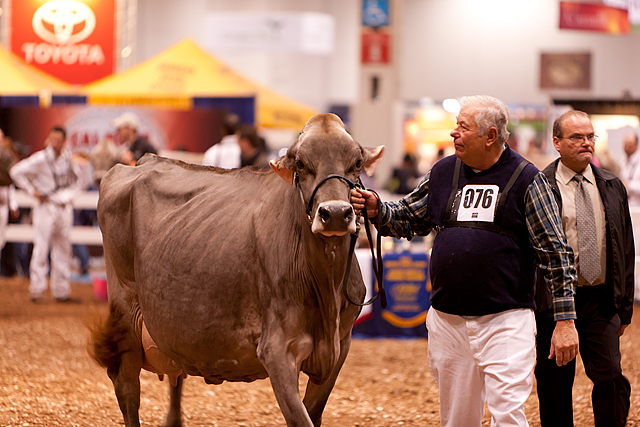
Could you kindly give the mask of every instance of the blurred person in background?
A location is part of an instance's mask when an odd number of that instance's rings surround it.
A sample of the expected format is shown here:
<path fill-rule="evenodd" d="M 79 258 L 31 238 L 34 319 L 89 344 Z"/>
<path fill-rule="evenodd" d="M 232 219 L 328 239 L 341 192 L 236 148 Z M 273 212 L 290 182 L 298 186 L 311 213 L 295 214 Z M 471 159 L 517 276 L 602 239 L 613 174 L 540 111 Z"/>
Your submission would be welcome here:
<path fill-rule="evenodd" d="M 586 374 L 593 383 L 592 400 L 595 426 L 625 426 L 630 404 L 630 383 L 622 373 L 620 346 L 620 338 L 631 321 L 633 308 L 635 256 L 633 234 L 626 191 L 623 183 L 613 174 L 592 164 L 596 136 L 589 116 L 581 111 L 572 110 L 556 118 L 553 127 L 553 143 L 561 157 L 548 165 L 543 172 L 547 178 L 560 208 L 563 228 L 577 260 L 578 284 L 575 297 L 577 318 L 575 322 L 579 338 L 579 350 Z M 537 361 L 535 371 L 540 412 L 541 426 L 573 426 L 572 387 L 574 383 L 576 360 L 560 367 L 550 356 L 549 341 L 555 327 L 552 306 L 552 295 L 544 284 L 539 281 L 536 291 Z M 583 225 L 582 217 L 592 219 Z"/>
<path fill-rule="evenodd" d="M 134 165 L 144 154 L 149 153 L 157 154 L 157 150 L 153 146 L 147 139 L 138 135 L 139 119 L 134 113 L 129 112 L 125 112 L 113 120 L 112 124 L 116 129 L 118 140 L 124 147 L 119 159 L 121 163 L 129 165 Z"/>
<path fill-rule="evenodd" d="M 391 193 L 405 195 L 411 192 L 417 185 L 420 174 L 417 165 L 417 161 L 413 155 L 406 153 L 400 166 L 394 168 L 392 172 L 392 176 L 386 187 Z"/>
<path fill-rule="evenodd" d="M 3 276 L 10 277 L 19 274 L 23 277 L 29 277 L 29 267 L 33 246 L 33 242 L 6 242 L 4 248 L 2 249 L 1 272 Z M 2 147 L 6 147 L 13 155 L 13 160 L 8 164 L 12 165 L 16 162 L 28 156 L 29 152 L 28 146 L 5 135 Z M 10 210 L 9 220 L 9 224 L 31 224 L 31 208 L 26 206 L 18 208 L 16 212 Z M 0 159 L 0 169 L 4 169 L 7 166 L 1 166 L 3 162 Z M 9 172 L 10 168 L 5 171 L 10 180 Z M 2 174 L 6 173 L 3 170 Z"/>
<path fill-rule="evenodd" d="M 115 165 L 119 162 L 119 157 L 118 150 L 112 138 L 107 137 L 94 146 L 89 155 L 90 160 L 93 170 L 93 186 L 98 188 L 103 175 Z"/>
<path fill-rule="evenodd" d="M 638 149 L 638 135 L 633 131 L 626 134 L 623 141 L 623 148 L 625 153 L 625 157 L 622 162 L 619 176 L 625 185 L 627 190 L 629 203 L 630 207 L 640 207 L 640 152 Z"/>
<path fill-rule="evenodd" d="M 614 159 L 609 150 L 605 147 L 602 147 L 594 153 L 594 161 L 592 161 L 593 164 L 618 176 L 620 175 L 620 166 L 616 160 Z"/>
<path fill-rule="evenodd" d="M 537 168 L 541 169 L 547 166 L 554 157 L 545 154 L 543 148 L 537 144 L 535 140 L 532 140 L 529 145 L 526 154 L 523 155 L 526 159 L 533 163 Z"/>
<path fill-rule="evenodd" d="M 268 152 L 265 140 L 259 136 L 254 126 L 252 125 L 242 125 L 238 133 L 238 142 L 241 152 L 241 167 L 248 166 L 255 166 L 265 168 L 269 168 L 269 160 L 267 156 Z"/>
<path fill-rule="evenodd" d="M 239 117 L 234 114 L 228 114 L 224 117 L 222 125 L 223 135 L 222 139 L 207 150 L 203 156 L 202 165 L 218 167 L 228 169 L 239 168 L 241 165 L 241 149 L 238 140 L 238 134 L 241 124 Z"/>
<path fill-rule="evenodd" d="M 0 249 L 4 248 L 6 240 L 6 229 L 10 218 L 17 219 L 19 215 L 19 208 L 15 194 L 15 186 L 7 182 L 0 186 Z M 10 169 L 17 161 L 17 157 L 14 152 L 13 147 L 10 146 L 11 142 L 8 137 L 5 141 L 4 132 L 0 128 L 0 165 L 3 169 L 2 174 L 7 176 L 10 179 L 8 175 Z"/>
<path fill-rule="evenodd" d="M 83 184 L 81 168 L 72 161 L 71 152 L 65 147 L 66 133 L 64 128 L 57 126 L 51 129 L 45 143 L 45 148 L 20 161 L 11 169 L 10 174 L 16 186 L 25 190 L 37 200 L 32 212 L 34 235 L 34 247 L 30 265 L 30 285 L 29 289 L 31 301 L 35 303 L 46 303 L 47 275 L 49 268 L 49 250 L 51 253 L 51 293 L 56 302 L 80 302 L 70 296 L 71 290 L 69 279 L 72 251 L 70 239 L 70 232 L 73 220 L 73 211 L 72 200 L 81 191 Z"/>
<path fill-rule="evenodd" d="M 577 278 L 572 251 L 563 233 L 558 208 L 545 177 L 536 167 L 507 146 L 509 110 L 502 101 L 487 95 L 461 98 L 456 128 L 451 132 L 456 154 L 446 157 L 435 164 L 415 190 L 398 202 L 385 202 L 378 205 L 376 196 L 367 190 L 353 189 L 351 201 L 357 214 L 365 209 L 374 222 L 381 221 L 380 234 L 409 239 L 436 230 L 430 264 L 432 289 L 426 323 L 429 337 L 428 366 L 439 389 L 441 426 L 481 426 L 486 404 L 491 415 L 491 426 L 528 426 L 524 408 L 533 386 L 533 372 L 535 361 L 534 273 L 536 265 L 543 269 L 546 282 L 552 289 L 556 327 L 549 342 L 558 364 L 568 364 L 576 355 L 578 338 L 574 323 L 575 311 L 573 296 Z"/>

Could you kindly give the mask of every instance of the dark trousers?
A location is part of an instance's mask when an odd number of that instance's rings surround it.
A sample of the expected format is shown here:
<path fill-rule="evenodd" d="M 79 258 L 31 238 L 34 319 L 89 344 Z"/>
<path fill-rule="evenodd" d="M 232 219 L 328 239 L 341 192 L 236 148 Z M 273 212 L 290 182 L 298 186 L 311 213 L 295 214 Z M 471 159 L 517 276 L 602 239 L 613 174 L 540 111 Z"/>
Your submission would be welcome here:
<path fill-rule="evenodd" d="M 620 320 L 611 301 L 611 293 L 605 284 L 593 287 L 578 287 L 575 298 L 577 318 L 576 327 L 579 337 L 579 350 L 587 376 L 593 383 L 592 398 L 595 426 L 625 426 L 630 404 L 630 382 L 622 375 L 619 339 Z M 573 426 L 572 397 L 572 389 L 575 373 L 575 359 L 563 367 L 557 367 L 555 359 L 549 360 L 550 344 L 555 324 L 552 317 L 536 314 L 537 328 L 537 363 L 535 371 L 540 412 L 541 426 Z"/>

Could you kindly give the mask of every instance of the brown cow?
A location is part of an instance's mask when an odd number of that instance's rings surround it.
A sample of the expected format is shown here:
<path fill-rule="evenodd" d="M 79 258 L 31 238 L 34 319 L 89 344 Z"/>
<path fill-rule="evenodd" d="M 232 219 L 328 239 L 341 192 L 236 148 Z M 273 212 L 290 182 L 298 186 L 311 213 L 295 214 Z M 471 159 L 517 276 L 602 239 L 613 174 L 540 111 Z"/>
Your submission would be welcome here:
<path fill-rule="evenodd" d="M 346 131 L 341 120 L 333 114 L 322 114 L 312 117 L 285 156 L 271 162 L 272 170 L 243 169 L 227 170 L 192 165 L 147 154 L 136 167 L 117 165 L 102 179 L 97 217 L 103 234 L 110 312 L 106 321 L 94 330 L 92 354 L 108 370 L 127 427 L 139 426 L 140 383 L 139 374 L 142 368 L 171 377 L 171 406 L 164 426 L 181 426 L 180 403 L 182 380 L 187 375 L 203 376 L 207 383 L 219 384 L 225 381 L 251 381 L 269 377 L 277 400 L 288 426 L 320 426 L 323 410 L 350 347 L 352 326 L 361 308 L 345 300 L 342 281 L 347 265 L 350 234 L 356 230 L 356 219 L 349 200 L 349 187 L 344 179 L 324 179 L 334 174 L 355 181 L 362 171 L 372 175 L 384 148 L 363 149 Z M 347 288 L 351 299 L 362 302 L 365 289 L 357 263 L 353 261 Z M 303 402 L 297 389 L 300 370 L 310 376 Z"/>

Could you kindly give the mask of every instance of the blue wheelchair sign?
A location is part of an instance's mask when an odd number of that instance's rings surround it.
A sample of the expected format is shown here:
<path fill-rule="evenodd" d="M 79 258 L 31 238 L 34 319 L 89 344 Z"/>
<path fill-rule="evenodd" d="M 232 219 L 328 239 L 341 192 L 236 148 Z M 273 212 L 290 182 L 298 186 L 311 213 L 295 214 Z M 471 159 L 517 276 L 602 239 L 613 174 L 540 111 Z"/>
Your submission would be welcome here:
<path fill-rule="evenodd" d="M 375 28 L 389 25 L 389 0 L 363 0 L 362 20 L 364 26 L 373 27 Z"/>

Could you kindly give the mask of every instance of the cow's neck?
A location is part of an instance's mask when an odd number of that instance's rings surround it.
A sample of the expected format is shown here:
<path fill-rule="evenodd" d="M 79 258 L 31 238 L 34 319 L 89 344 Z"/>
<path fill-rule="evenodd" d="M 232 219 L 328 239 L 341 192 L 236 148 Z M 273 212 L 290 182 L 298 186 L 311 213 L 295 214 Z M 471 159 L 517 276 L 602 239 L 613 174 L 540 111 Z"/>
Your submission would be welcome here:
<path fill-rule="evenodd" d="M 310 265 L 313 278 L 316 285 L 320 287 L 324 294 L 326 290 L 331 290 L 337 297 L 341 296 L 342 281 L 345 271 L 349 249 L 349 236 L 326 238 L 312 234 L 310 230 L 305 230 L 305 238 L 303 242 L 304 249 L 307 253 L 305 258 L 311 261 Z"/>
<path fill-rule="evenodd" d="M 312 234 L 315 248 L 315 260 L 311 261 L 311 270 L 313 277 L 309 291 L 313 302 L 317 304 L 320 316 L 316 317 L 313 331 L 314 351 L 309 359 L 306 371 L 311 371 L 318 375 L 318 380 L 323 381 L 330 373 L 338 361 L 340 353 L 340 316 L 344 303 L 342 287 L 347 285 L 342 283 L 345 273 L 349 248 L 349 235 L 339 238 L 324 239 Z M 308 256 L 313 256 L 313 250 L 310 250 Z"/>
<path fill-rule="evenodd" d="M 331 267 L 335 266 L 336 260 L 336 252 L 338 252 L 338 246 L 340 246 L 336 243 L 326 243 L 325 246 L 325 254 L 327 258 L 328 263 Z"/>
<path fill-rule="evenodd" d="M 340 314 L 344 301 L 342 288 L 349 250 L 350 235 L 329 238 L 313 234 L 311 230 L 311 226 L 305 210 L 300 201 L 299 193 L 295 195 L 292 200 L 300 228 L 300 238 L 298 245 L 299 261 L 308 264 L 299 266 L 306 274 L 303 280 L 311 305 L 317 305 L 320 316 L 313 316 L 318 322 L 313 326 L 314 353 L 311 357 L 310 366 L 315 366 L 313 370 L 324 375 L 331 371 L 338 359 L 340 351 Z"/>

